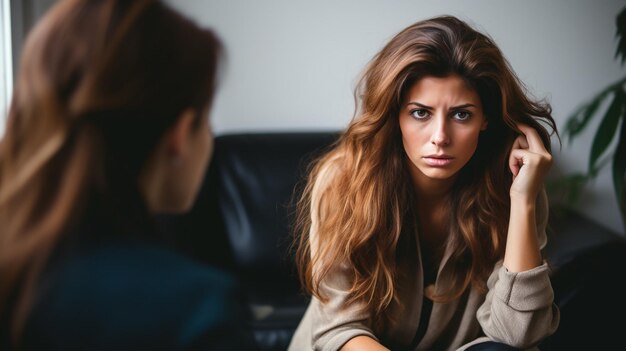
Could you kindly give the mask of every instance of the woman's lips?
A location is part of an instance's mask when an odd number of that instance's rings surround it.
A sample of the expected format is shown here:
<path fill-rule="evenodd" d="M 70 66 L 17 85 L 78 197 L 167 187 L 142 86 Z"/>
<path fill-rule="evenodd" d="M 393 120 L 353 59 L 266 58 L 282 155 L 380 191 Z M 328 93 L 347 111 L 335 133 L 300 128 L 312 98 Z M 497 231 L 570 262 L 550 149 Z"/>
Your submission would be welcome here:
<path fill-rule="evenodd" d="M 425 162 L 430 166 L 439 167 L 447 166 L 448 165 L 452 162 L 453 159 L 454 158 L 448 155 L 430 155 L 424 157 Z"/>

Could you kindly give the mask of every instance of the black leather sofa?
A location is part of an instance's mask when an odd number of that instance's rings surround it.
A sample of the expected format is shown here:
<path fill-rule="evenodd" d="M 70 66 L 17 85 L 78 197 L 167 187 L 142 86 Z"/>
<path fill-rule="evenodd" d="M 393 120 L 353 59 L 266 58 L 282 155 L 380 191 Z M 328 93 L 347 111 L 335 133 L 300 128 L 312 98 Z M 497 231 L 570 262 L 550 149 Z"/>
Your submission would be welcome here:
<path fill-rule="evenodd" d="M 252 314 L 249 322 L 260 350 L 285 350 L 309 300 L 301 293 L 293 260 L 290 225 L 294 208 L 292 204 L 294 189 L 301 181 L 309 161 L 329 146 L 340 135 L 334 131 L 315 132 L 289 132 L 234 134 L 217 136 L 215 146 L 215 152 L 200 194 L 192 211 L 186 215 L 164 218 L 162 224 L 178 249 L 204 262 L 222 267 L 241 278 Z M 556 300 L 561 310 L 561 323 L 557 332 L 539 345 L 541 350 L 606 350 L 624 347 L 626 330 L 623 319 L 626 314 L 626 290 L 623 285 L 626 274 L 626 243 L 624 238 L 597 223 L 574 212 L 560 211 L 551 215 L 549 241 L 546 252 L 553 268 L 552 279 Z"/>

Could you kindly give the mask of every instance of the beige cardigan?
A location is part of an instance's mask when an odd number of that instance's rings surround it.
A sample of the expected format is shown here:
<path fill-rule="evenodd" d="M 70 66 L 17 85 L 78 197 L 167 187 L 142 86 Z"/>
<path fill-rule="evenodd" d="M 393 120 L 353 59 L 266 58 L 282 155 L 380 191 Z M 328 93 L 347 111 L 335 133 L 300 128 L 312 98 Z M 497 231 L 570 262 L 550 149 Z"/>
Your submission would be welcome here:
<path fill-rule="evenodd" d="M 451 303 L 434 303 L 426 332 L 415 350 L 463 350 L 471 345 L 482 341 L 495 340 L 520 348 L 530 348 L 555 331 L 559 322 L 559 310 L 553 302 L 553 291 L 549 276 L 549 269 L 546 263 L 528 271 L 516 273 L 510 272 L 499 261 L 488 279 L 488 293 L 484 294 L 472 289 L 465 292 L 458 300 Z M 387 330 L 386 335 L 374 335 L 369 325 L 369 315 L 358 311 L 358 306 L 348 306 L 342 309 L 346 297 L 350 279 L 348 268 L 339 264 L 322 283 L 323 292 L 330 298 L 326 304 L 313 297 L 290 343 L 288 351 L 338 350 L 350 339 L 360 335 L 365 335 L 378 340 L 387 340 L 404 347 L 410 345 L 419 325 L 424 289 L 419 240 L 412 263 L 406 267 L 415 279 L 402 282 L 398 288 L 399 303 L 393 302 L 390 307 L 396 320 Z M 547 197 L 544 190 L 537 201 L 537 221 L 541 247 L 545 247 L 548 212 Z M 449 261 L 451 251 L 446 249 L 437 276 L 435 290 L 452 282 Z M 320 218 L 315 212 L 318 207 L 314 198 L 312 216 L 314 220 L 311 230 L 312 250 L 316 247 L 316 221 Z M 334 175 L 326 169 L 318 179 L 328 179 Z M 319 191 L 325 184 L 316 184 L 315 195 Z"/>

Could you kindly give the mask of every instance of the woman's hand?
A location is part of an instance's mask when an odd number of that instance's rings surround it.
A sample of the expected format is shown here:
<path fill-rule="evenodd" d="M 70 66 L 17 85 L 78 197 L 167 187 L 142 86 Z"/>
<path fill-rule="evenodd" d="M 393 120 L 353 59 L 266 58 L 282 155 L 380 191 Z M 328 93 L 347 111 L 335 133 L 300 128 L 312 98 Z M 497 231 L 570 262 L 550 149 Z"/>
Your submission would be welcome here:
<path fill-rule="evenodd" d="M 552 164 L 552 156 L 545 147 L 537 131 L 533 128 L 523 124 L 518 124 L 517 126 L 523 134 L 517 137 L 513 144 L 509 159 L 509 167 L 513 175 L 513 182 L 510 189 L 510 194 L 511 198 L 519 198 L 534 202 L 539 192 L 543 185 L 543 181 Z"/>
<path fill-rule="evenodd" d="M 537 197 L 543 186 L 544 178 L 552 163 L 552 157 L 545 147 L 537 131 L 531 127 L 523 124 L 517 124 L 518 128 L 523 133 L 514 141 L 509 158 L 509 166 L 513 176 L 513 181 L 510 189 L 511 207 L 509 225 L 503 265 L 511 272 L 522 272 L 538 266 L 543 262 L 539 244 L 535 213 Z"/>

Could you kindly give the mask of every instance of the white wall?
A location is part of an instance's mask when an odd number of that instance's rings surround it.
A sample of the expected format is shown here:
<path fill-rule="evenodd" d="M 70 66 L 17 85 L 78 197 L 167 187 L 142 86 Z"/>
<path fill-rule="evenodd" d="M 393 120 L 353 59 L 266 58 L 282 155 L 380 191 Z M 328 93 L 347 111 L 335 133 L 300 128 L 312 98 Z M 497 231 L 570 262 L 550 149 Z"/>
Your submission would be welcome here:
<path fill-rule="evenodd" d="M 535 96 L 549 98 L 559 126 L 563 126 L 566 116 L 601 88 L 625 75 L 626 71 L 614 58 L 615 46 L 615 17 L 626 1 L 607 0 L 597 1 L 575 0 L 542 1 L 538 0 L 517 1 L 481 0 L 474 1 L 358 0 L 329 1 L 277 0 L 252 1 L 240 0 L 217 1 L 195 0 L 168 0 L 176 7 L 202 24 L 213 27 L 221 36 L 227 47 L 228 65 L 213 113 L 214 130 L 219 134 L 244 131 L 277 130 L 319 130 L 344 128 L 352 115 L 354 106 L 352 93 L 358 75 L 366 63 L 394 34 L 415 21 L 442 14 L 456 15 L 491 35 L 499 45 L 520 77 Z M 595 219 L 618 232 L 625 232 L 616 204 L 609 166 L 587 190 L 578 206 L 579 212 Z M 551 175 L 585 170 L 593 134 L 591 130 L 570 146 L 564 144 L 561 151 L 554 145 L 556 162 Z"/>

